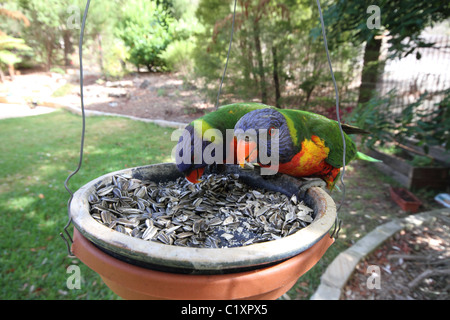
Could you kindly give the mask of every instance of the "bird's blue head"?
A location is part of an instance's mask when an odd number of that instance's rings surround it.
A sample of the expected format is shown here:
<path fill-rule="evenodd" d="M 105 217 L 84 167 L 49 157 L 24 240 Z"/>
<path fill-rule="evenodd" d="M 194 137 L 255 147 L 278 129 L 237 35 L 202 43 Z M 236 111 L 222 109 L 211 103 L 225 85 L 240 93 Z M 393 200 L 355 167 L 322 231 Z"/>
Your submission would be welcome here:
<path fill-rule="evenodd" d="M 286 119 L 279 111 L 269 108 L 252 111 L 243 116 L 235 125 L 234 133 L 237 140 L 237 149 L 238 163 L 242 165 L 246 162 L 257 162 L 261 163 L 261 152 L 265 151 L 268 157 L 272 157 L 272 152 L 276 148 L 271 143 L 278 143 L 279 163 L 284 163 L 290 161 L 294 154 L 294 146 Z"/>

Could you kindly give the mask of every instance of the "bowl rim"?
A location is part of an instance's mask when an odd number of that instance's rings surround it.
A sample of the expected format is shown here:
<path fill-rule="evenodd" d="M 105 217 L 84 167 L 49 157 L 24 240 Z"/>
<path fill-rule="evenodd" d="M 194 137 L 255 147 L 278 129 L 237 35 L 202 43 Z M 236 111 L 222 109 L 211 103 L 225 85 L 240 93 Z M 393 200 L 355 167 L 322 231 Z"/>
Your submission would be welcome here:
<path fill-rule="evenodd" d="M 112 252 L 123 257 L 127 260 L 165 267 L 188 270 L 208 270 L 219 271 L 257 266 L 262 266 L 284 260 L 294 256 L 308 249 L 325 236 L 334 224 L 336 216 L 336 207 L 334 201 L 323 188 L 311 187 L 306 194 L 313 199 L 316 207 L 316 217 L 312 223 L 293 234 L 280 239 L 257 243 L 241 247 L 223 248 L 197 248 L 168 245 L 152 241 L 148 241 L 132 237 L 109 228 L 97 222 L 90 214 L 88 198 L 98 183 L 115 175 L 130 175 L 134 176 L 143 169 L 155 169 L 160 173 L 169 170 L 177 170 L 176 165 L 172 163 L 161 163 L 151 165 L 129 168 L 107 173 L 87 183 L 75 192 L 69 207 L 69 215 L 74 225 L 81 234 L 101 249 Z"/>

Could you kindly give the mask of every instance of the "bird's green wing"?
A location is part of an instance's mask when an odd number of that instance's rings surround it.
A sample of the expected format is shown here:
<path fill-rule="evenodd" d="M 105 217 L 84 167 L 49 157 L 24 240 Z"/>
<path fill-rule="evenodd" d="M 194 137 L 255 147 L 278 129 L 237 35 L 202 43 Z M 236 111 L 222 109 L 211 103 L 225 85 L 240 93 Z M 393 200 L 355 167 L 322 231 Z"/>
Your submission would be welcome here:
<path fill-rule="evenodd" d="M 310 140 L 313 135 L 317 136 L 324 141 L 326 147 L 330 149 L 326 162 L 334 167 L 338 168 L 343 166 L 343 145 L 342 136 L 337 122 L 320 115 L 302 110 L 284 109 L 279 111 L 284 115 L 287 121 L 295 147 L 301 148 L 301 142 L 306 139 Z M 351 138 L 344 132 L 344 136 L 346 144 L 346 164 L 352 160 L 355 159 L 357 152 L 355 144 Z"/>
<path fill-rule="evenodd" d="M 226 105 L 220 107 L 216 110 L 205 115 L 191 122 L 193 126 L 197 125 L 199 129 L 201 124 L 201 136 L 204 136 L 205 131 L 209 129 L 216 129 L 220 130 L 223 135 L 225 135 L 225 129 L 233 129 L 238 120 L 247 113 L 257 109 L 274 108 L 260 103 L 247 102 L 249 103 L 237 103 Z"/>

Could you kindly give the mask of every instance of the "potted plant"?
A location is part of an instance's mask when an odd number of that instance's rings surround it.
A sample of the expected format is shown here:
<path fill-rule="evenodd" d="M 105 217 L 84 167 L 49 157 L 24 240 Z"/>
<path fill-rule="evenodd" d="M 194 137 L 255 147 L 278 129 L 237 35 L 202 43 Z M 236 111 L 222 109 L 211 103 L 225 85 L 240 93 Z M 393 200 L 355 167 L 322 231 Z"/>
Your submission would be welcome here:
<path fill-rule="evenodd" d="M 400 206 L 403 211 L 408 211 L 412 213 L 416 213 L 421 205 L 422 204 L 420 200 L 413 194 L 406 189 L 404 188 L 398 188 L 390 187 L 390 195 L 393 201 L 394 201 Z"/>
<path fill-rule="evenodd" d="M 89 211 L 89 197 L 96 186 L 116 175 L 128 175 L 134 178 L 155 181 L 172 180 L 181 175 L 174 164 L 158 164 L 113 172 L 93 180 L 78 190 L 74 195 L 70 208 L 70 215 L 75 226 L 72 249 L 73 253 L 90 268 L 97 272 L 111 289 L 124 299 L 276 299 L 292 287 L 300 276 L 317 263 L 333 241 L 328 234 L 336 219 L 336 207 L 330 196 L 320 187 L 311 187 L 306 191 L 301 189 L 302 185 L 298 180 L 284 175 L 278 175 L 266 180 L 254 172 L 243 172 L 238 179 L 246 183 L 258 185 L 290 195 L 304 195 L 304 203 L 314 210 L 314 218 L 311 224 L 292 234 L 276 240 L 251 244 L 246 246 L 222 248 L 200 248 L 176 246 L 134 238 L 111 229 L 95 221 Z"/>
<path fill-rule="evenodd" d="M 373 98 L 367 103 L 356 108 L 349 119 L 358 126 L 370 132 L 370 134 L 362 138 L 361 142 L 369 149 L 368 154 L 383 162 L 374 164 L 379 170 L 391 176 L 402 185 L 408 189 L 412 188 L 429 187 L 437 189 L 444 189 L 450 186 L 450 134 L 448 129 L 450 125 L 450 89 L 442 92 L 444 99 L 431 111 L 424 111 L 420 108 L 423 102 L 430 96 L 425 92 L 417 101 L 408 105 L 399 113 L 392 113 L 394 92 L 392 92 L 386 97 L 381 98 L 377 97 Z"/>

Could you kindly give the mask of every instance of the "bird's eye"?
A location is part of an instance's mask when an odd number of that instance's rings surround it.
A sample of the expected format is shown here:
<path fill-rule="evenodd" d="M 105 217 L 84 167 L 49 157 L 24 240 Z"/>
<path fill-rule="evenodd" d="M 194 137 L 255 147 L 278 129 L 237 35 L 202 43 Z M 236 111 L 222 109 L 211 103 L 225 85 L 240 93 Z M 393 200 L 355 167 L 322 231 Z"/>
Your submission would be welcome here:
<path fill-rule="evenodd" d="M 273 136 L 271 135 L 275 134 L 275 132 L 276 128 L 272 126 L 272 127 L 269 128 L 268 132 L 269 136 Z"/>

